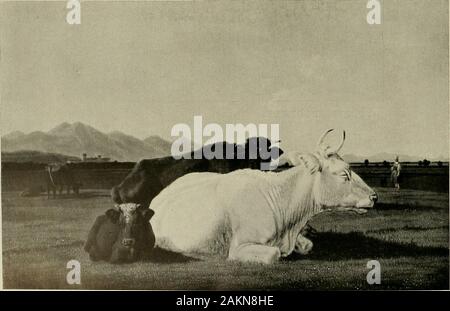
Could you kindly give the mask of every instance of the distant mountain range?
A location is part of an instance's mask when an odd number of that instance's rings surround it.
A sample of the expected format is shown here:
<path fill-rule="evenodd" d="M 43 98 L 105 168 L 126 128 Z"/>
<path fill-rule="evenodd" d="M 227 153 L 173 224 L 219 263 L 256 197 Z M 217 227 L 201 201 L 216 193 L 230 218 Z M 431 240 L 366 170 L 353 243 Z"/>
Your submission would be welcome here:
<path fill-rule="evenodd" d="M 56 154 L 81 158 L 83 153 L 86 153 L 88 157 L 93 157 L 99 155 L 119 161 L 137 161 L 143 158 L 153 158 L 166 156 L 170 155 L 171 143 L 157 136 L 151 136 L 142 140 L 118 131 L 108 133 L 104 133 L 90 126 L 80 122 L 72 123 L 63 123 L 48 131 L 49 132 L 36 131 L 28 134 L 18 131 L 11 132 L 1 138 L 1 146 L 2 152 L 33 151 Z M 9 158 L 13 157 L 10 153 Z"/>
<path fill-rule="evenodd" d="M 95 157 L 99 155 L 119 161 L 137 161 L 144 158 L 156 158 L 170 155 L 171 143 L 158 136 L 150 136 L 142 140 L 115 130 L 110 133 L 104 133 L 88 125 L 78 122 L 72 124 L 65 122 L 55 127 L 47 132 L 37 131 L 26 134 L 17 130 L 1 137 L 2 161 L 23 162 L 29 161 L 46 163 L 55 162 L 75 161 L 81 158 L 84 152 L 89 157 Z M 385 160 L 391 162 L 395 159 L 396 154 L 386 153 L 380 153 L 370 156 L 363 156 L 347 154 L 342 157 L 348 162 L 363 162 L 366 158 L 371 162 L 381 162 Z M 423 158 L 399 154 L 400 162 L 416 162 L 425 158 Z M 448 161 L 448 156 L 437 159 L 427 159 L 431 161 Z"/>

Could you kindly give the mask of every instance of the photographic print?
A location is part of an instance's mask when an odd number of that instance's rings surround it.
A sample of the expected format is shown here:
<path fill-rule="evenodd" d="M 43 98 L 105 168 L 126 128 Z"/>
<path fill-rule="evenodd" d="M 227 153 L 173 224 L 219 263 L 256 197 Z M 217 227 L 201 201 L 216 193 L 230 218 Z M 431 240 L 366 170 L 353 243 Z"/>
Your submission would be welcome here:
<path fill-rule="evenodd" d="M 1 185 L 2 285 L 4 289 L 125 290 L 449 290 L 449 1 L 445 0 L 150 1 L 75 0 L 29 1 L 1 0 L 0 5 Z M 180 295 L 177 305 L 206 307 L 221 303 L 228 305 L 270 305 L 270 297 L 238 297 L 216 301 Z"/>

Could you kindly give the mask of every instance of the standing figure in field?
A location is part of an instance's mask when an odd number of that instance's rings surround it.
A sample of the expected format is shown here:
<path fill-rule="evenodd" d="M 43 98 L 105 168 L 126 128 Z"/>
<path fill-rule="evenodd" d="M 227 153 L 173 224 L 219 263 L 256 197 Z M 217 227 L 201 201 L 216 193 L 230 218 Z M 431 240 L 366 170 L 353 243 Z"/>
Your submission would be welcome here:
<path fill-rule="evenodd" d="M 401 166 L 399 162 L 399 157 L 397 156 L 395 160 L 395 161 L 391 167 L 391 177 L 392 183 L 393 183 L 395 188 L 398 190 L 400 189 L 399 180 L 401 168 Z"/>

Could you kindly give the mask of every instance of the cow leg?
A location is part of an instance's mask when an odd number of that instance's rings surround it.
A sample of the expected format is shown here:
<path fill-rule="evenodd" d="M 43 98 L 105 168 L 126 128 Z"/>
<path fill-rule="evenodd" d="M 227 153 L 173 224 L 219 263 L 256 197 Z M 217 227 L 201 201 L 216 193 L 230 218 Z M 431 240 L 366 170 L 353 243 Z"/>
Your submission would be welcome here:
<path fill-rule="evenodd" d="M 228 259 L 233 260 L 237 260 L 247 262 L 254 262 L 268 264 L 278 261 L 281 256 L 280 248 L 257 244 L 244 244 L 230 250 Z"/>
<path fill-rule="evenodd" d="M 313 247 L 313 242 L 303 236 L 304 235 L 299 234 L 297 237 L 295 246 L 294 251 L 297 253 L 304 255 L 308 254 L 312 249 Z"/>

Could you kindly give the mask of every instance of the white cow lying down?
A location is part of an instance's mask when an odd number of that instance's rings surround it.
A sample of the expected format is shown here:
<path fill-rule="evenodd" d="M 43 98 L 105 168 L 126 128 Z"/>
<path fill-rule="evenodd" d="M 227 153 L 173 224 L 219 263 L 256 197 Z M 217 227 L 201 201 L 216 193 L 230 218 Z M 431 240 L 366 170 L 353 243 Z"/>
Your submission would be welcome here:
<path fill-rule="evenodd" d="M 325 210 L 335 209 L 362 212 L 364 208 L 371 208 L 376 200 L 376 193 L 364 183 L 358 175 L 350 171 L 349 167 L 337 154 L 337 150 L 333 151 L 323 145 L 324 134 L 319 142 L 319 152 L 312 154 L 301 154 L 297 153 L 284 155 L 279 160 L 288 162 L 295 167 L 278 173 L 246 169 L 225 174 L 211 173 L 192 173 L 179 178 L 154 198 L 150 206 L 155 212 L 155 216 L 150 221 L 156 237 L 156 245 L 169 250 L 184 253 L 216 253 L 220 247 L 228 249 L 228 258 L 243 261 L 270 263 L 290 254 L 294 251 L 305 255 L 312 249 L 312 242 L 301 235 L 301 231 L 313 216 Z"/>

